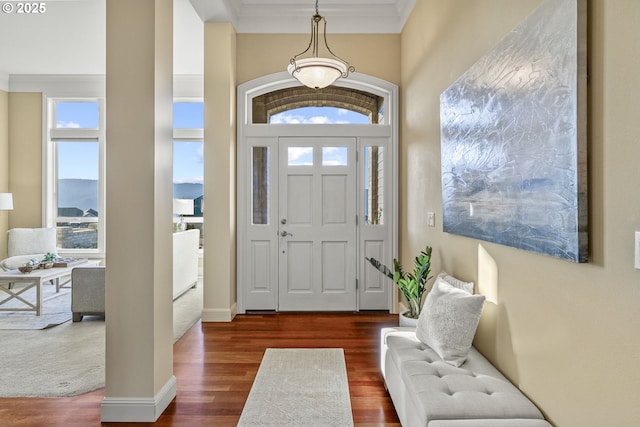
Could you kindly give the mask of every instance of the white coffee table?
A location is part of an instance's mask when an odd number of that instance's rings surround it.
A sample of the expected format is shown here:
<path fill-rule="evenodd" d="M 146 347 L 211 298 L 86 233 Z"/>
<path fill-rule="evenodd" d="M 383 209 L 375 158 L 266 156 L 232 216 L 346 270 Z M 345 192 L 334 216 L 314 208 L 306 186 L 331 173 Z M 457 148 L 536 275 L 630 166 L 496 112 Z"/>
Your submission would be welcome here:
<path fill-rule="evenodd" d="M 76 264 L 68 267 L 57 267 L 46 269 L 36 269 L 29 273 L 22 273 L 18 270 L 12 270 L 0 273 L 0 296 L 3 292 L 8 295 L 0 301 L 0 311 L 34 311 L 36 316 L 40 316 L 43 302 L 55 296 L 43 298 L 42 293 L 42 284 L 46 282 L 51 281 L 56 287 L 56 293 L 59 293 L 60 289 L 66 282 L 60 283 L 60 279 L 71 274 L 72 268 L 81 267 L 94 266 L 99 264 L 99 261 L 89 260 L 80 264 Z M 36 289 L 36 297 L 35 301 L 30 301 L 21 294 L 35 287 Z M 16 298 L 25 305 L 21 307 L 2 307 L 3 304 Z"/>

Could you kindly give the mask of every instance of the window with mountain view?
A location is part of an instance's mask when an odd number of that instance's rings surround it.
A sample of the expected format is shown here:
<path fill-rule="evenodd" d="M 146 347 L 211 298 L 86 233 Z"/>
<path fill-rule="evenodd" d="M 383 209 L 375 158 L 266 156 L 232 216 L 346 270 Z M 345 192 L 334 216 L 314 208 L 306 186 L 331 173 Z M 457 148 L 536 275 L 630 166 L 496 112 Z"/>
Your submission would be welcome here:
<path fill-rule="evenodd" d="M 101 147 L 104 142 L 103 100 L 99 99 L 50 99 L 48 104 L 50 109 L 49 138 L 47 154 L 48 175 L 47 190 L 47 225 L 57 227 L 57 245 L 61 252 L 92 253 L 103 251 L 103 223 L 101 217 L 104 195 L 101 185 L 103 173 Z"/>
<path fill-rule="evenodd" d="M 93 256 L 104 252 L 104 238 L 105 234 L 103 217 L 105 196 L 104 181 L 105 129 L 104 98 L 49 98 L 47 103 L 48 113 L 48 136 L 46 151 L 45 213 L 47 227 L 57 227 L 59 253 L 64 255 Z M 174 102 L 174 198 L 192 199 L 194 203 L 193 215 L 185 215 L 184 219 L 188 228 L 199 228 L 203 237 L 202 205 L 203 193 L 203 175 L 204 105 L 200 99 Z"/>
<path fill-rule="evenodd" d="M 204 165 L 203 161 L 204 137 L 204 103 L 198 100 L 190 100 L 186 101 L 179 101 L 174 103 L 174 116 L 173 171 L 173 199 L 187 199 L 193 201 L 193 213 L 181 216 L 188 229 L 196 228 L 200 230 L 201 248 L 204 234 L 202 205 L 203 201 L 203 187 Z M 175 214 L 175 223 L 179 221 L 177 214 Z"/>

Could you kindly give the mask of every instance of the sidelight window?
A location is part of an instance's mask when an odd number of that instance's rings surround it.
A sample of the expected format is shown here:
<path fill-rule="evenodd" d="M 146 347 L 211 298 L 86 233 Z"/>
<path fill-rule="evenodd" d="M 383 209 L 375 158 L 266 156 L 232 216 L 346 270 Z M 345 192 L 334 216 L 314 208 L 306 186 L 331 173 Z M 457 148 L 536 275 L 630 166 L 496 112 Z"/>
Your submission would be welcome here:
<path fill-rule="evenodd" d="M 364 153 L 365 171 L 365 183 L 364 206 L 365 224 L 380 225 L 384 224 L 384 172 L 384 148 L 376 146 L 367 146 Z"/>
<path fill-rule="evenodd" d="M 257 225 L 268 225 L 270 216 L 270 154 L 270 147 L 254 146 L 252 156 L 252 224 Z"/>

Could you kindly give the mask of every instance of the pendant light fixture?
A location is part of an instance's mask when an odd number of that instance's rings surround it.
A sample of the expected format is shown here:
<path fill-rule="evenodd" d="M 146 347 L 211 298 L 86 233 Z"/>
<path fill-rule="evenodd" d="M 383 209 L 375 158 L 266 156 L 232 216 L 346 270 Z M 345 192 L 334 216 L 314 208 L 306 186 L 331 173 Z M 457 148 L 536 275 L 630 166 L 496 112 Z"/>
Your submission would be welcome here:
<path fill-rule="evenodd" d="M 291 58 L 288 68 L 288 72 L 305 86 L 316 89 L 324 88 L 332 84 L 340 77 L 344 78 L 348 77 L 349 73 L 355 71 L 355 67 L 350 65 L 348 62 L 340 58 L 332 52 L 327 43 L 326 34 L 326 20 L 318 13 L 318 0 L 316 0 L 315 9 L 315 13 L 311 19 L 311 38 L 308 47 L 302 52 Z M 330 57 L 320 57 L 318 52 L 320 41 L 319 25 L 321 21 L 324 23 L 322 35 L 326 51 L 332 56 Z M 313 53 L 311 57 L 302 58 L 300 57 L 310 51 Z"/>

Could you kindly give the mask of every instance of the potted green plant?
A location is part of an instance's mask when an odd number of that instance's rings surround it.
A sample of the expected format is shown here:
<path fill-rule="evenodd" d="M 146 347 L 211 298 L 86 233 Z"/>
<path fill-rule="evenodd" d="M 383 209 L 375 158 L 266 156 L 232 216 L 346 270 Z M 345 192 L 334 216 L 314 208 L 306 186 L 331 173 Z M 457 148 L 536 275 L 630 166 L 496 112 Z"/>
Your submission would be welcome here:
<path fill-rule="evenodd" d="M 417 320 L 419 317 L 427 282 L 433 277 L 430 276 L 432 247 L 427 245 L 425 249 L 414 259 L 414 272 L 405 272 L 400 262 L 396 259 L 393 260 L 394 270 L 393 272 L 379 261 L 374 258 L 366 258 L 367 261 L 380 272 L 390 278 L 396 284 L 403 295 L 408 305 L 408 310 L 403 314 L 408 318 Z"/>
<path fill-rule="evenodd" d="M 53 253 L 46 253 L 40 262 L 40 267 L 45 269 L 50 268 L 52 268 L 56 259 L 57 259 L 57 255 Z"/>

